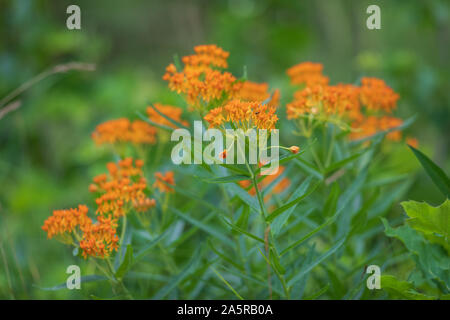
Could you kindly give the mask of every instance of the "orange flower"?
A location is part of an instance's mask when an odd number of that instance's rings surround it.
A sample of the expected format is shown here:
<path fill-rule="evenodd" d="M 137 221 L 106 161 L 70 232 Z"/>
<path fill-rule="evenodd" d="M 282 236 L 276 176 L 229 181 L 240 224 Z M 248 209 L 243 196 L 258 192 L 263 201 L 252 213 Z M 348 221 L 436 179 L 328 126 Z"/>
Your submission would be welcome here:
<path fill-rule="evenodd" d="M 154 106 L 157 110 L 163 114 L 179 123 L 183 124 L 184 126 L 188 126 L 188 122 L 181 119 L 181 116 L 183 112 L 181 108 L 173 106 L 167 105 L 163 105 L 155 102 Z M 178 128 L 174 124 L 165 118 L 157 112 L 151 107 L 147 107 L 147 113 L 150 120 L 156 123 L 174 128 Z"/>
<path fill-rule="evenodd" d="M 205 104 L 212 102 L 235 97 L 242 87 L 242 82 L 238 81 L 231 73 L 213 69 L 213 67 L 227 68 L 226 60 L 229 54 L 215 45 L 210 46 L 199 46 L 195 47 L 196 55 L 183 57 L 182 61 L 185 65 L 183 70 L 178 71 L 175 65 L 171 64 L 166 68 L 166 72 L 162 78 L 167 81 L 171 90 L 185 95 L 188 103 L 192 107 L 198 109 L 203 109 Z"/>
<path fill-rule="evenodd" d="M 388 130 L 401 125 L 402 124 L 402 120 L 398 118 L 385 116 L 382 117 L 370 116 L 354 122 L 352 124 L 353 131 L 350 135 L 350 140 L 357 140 L 374 135 L 378 132 Z M 396 130 L 391 132 L 386 135 L 387 139 L 394 141 L 399 141 L 401 138 L 401 131 Z"/>
<path fill-rule="evenodd" d="M 87 216 L 88 208 L 84 205 L 79 205 L 78 208 L 65 209 L 61 210 L 54 210 L 53 215 L 46 219 L 42 228 L 47 234 L 48 238 L 51 238 L 56 235 L 61 235 L 65 234 L 70 235 L 75 231 L 77 227 L 83 228 L 92 224 L 92 220 Z"/>
<path fill-rule="evenodd" d="M 269 107 L 270 106 L 278 107 L 279 103 L 280 94 L 279 90 L 275 90 L 272 97 L 268 91 L 268 83 L 257 83 L 249 81 L 244 81 L 242 87 L 237 94 L 237 98 L 243 101 L 252 102 L 254 101 L 263 102 L 271 97 L 271 99 L 268 103 Z"/>
<path fill-rule="evenodd" d="M 225 51 L 221 48 L 214 45 L 200 45 L 195 47 L 194 46 L 195 55 L 186 56 L 182 58 L 182 62 L 186 65 L 194 68 L 204 66 L 213 66 L 221 68 L 228 68 L 227 60 L 229 53 Z"/>
<path fill-rule="evenodd" d="M 288 149 L 294 154 L 297 154 L 299 152 L 300 148 L 297 146 L 292 146 Z"/>
<path fill-rule="evenodd" d="M 287 73 L 291 80 L 291 83 L 295 85 L 301 84 L 305 84 L 306 86 L 321 85 L 326 86 L 329 80 L 328 77 L 322 75 L 323 65 L 319 63 L 303 62 L 292 67 L 287 70 Z"/>
<path fill-rule="evenodd" d="M 316 85 L 309 87 L 307 87 L 294 93 L 294 101 L 288 104 L 287 105 L 287 119 L 296 119 L 305 114 L 312 114 L 323 120 L 327 120 L 328 116 L 333 115 L 340 117 L 347 117 L 351 119 L 356 119 L 360 117 L 359 92 L 359 88 L 352 85 L 339 84 L 335 86 L 328 86 Z"/>
<path fill-rule="evenodd" d="M 156 141 L 155 137 L 157 130 L 144 121 L 136 120 L 132 122 L 125 118 L 119 118 L 121 119 L 111 120 L 98 125 L 92 135 L 92 139 L 99 145 L 108 143 L 111 144 L 122 142 L 130 142 L 136 144 L 152 144 Z"/>
<path fill-rule="evenodd" d="M 274 129 L 278 118 L 275 113 L 276 109 L 267 105 L 263 105 L 258 102 L 242 102 L 239 100 L 233 100 L 223 106 L 216 108 L 210 111 L 204 118 L 210 125 L 210 127 L 218 127 L 222 125 L 226 122 L 232 122 L 236 128 L 242 128 L 246 130 L 255 127 L 261 129 Z"/>
<path fill-rule="evenodd" d="M 109 256 L 114 250 L 117 251 L 119 238 L 116 234 L 117 220 L 110 217 L 112 216 L 107 217 L 99 216 L 97 223 L 88 225 L 82 228 L 83 236 L 79 244 L 84 258 L 90 256 L 104 258 Z"/>
<path fill-rule="evenodd" d="M 94 182 L 89 189 L 94 192 L 101 192 L 100 196 L 95 200 L 98 207 L 96 213 L 102 215 L 112 214 L 115 218 L 125 215 L 128 211 L 129 207 L 127 204 L 139 203 L 146 198 L 145 191 L 147 184 L 142 172 L 143 160 L 136 160 L 134 167 L 132 158 L 127 158 L 118 162 L 118 164 L 111 162 L 107 164 L 108 175 L 104 174 L 94 177 Z"/>
<path fill-rule="evenodd" d="M 153 185 L 154 188 L 158 188 L 160 192 L 174 192 L 174 189 L 167 185 L 171 185 L 175 186 L 174 173 L 171 171 L 167 171 L 164 176 L 161 172 L 156 172 L 155 174 L 155 178 L 156 178 L 155 182 Z"/>
<path fill-rule="evenodd" d="M 411 146 L 415 148 L 418 148 L 419 147 L 419 143 L 417 139 L 412 137 L 408 137 L 406 140 L 406 143 Z"/>
<path fill-rule="evenodd" d="M 360 94 L 361 102 L 370 110 L 379 110 L 384 111 L 389 113 L 396 108 L 396 104 L 400 96 L 396 93 L 389 87 L 386 84 L 383 80 L 375 78 L 368 78 L 366 77 L 361 79 L 362 87 L 361 85 Z"/>

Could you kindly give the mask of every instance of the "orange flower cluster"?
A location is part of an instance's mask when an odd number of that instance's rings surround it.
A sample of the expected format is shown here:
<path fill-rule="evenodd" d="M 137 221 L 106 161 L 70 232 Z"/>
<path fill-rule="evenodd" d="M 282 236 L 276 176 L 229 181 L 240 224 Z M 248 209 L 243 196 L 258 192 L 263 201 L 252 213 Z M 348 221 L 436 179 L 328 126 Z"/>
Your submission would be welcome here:
<path fill-rule="evenodd" d="M 399 95 L 392 90 L 383 80 L 375 78 L 361 78 L 361 100 L 364 105 L 370 110 L 379 110 L 384 111 L 389 113 L 396 108 L 396 105 L 399 98 Z"/>
<path fill-rule="evenodd" d="M 326 76 L 322 75 L 323 65 L 319 63 L 307 62 L 303 62 L 292 67 L 287 70 L 287 73 L 290 78 L 292 84 L 296 85 L 300 84 L 304 84 L 307 86 L 319 85 L 326 86 L 329 80 Z"/>
<path fill-rule="evenodd" d="M 246 130 L 251 128 L 266 129 L 270 130 L 275 128 L 275 124 L 279 120 L 275 113 L 276 109 L 267 105 L 263 105 L 258 102 L 243 102 L 239 100 L 233 100 L 223 106 L 213 109 L 203 118 L 210 124 L 210 127 L 218 127 L 222 125 L 226 122 L 232 122 L 237 128 L 241 128 Z"/>
<path fill-rule="evenodd" d="M 136 120 L 132 122 L 125 118 L 119 118 L 121 119 L 111 120 L 98 125 L 92 135 L 92 139 L 99 145 L 107 143 L 112 144 L 120 142 L 130 142 L 136 144 L 153 144 L 156 140 L 156 129 L 144 121 Z"/>
<path fill-rule="evenodd" d="M 229 56 L 229 52 L 224 51 L 223 49 L 214 45 L 200 45 L 195 47 L 194 46 L 195 55 L 186 56 L 182 58 L 182 62 L 186 65 L 193 68 L 207 66 L 213 66 L 221 68 L 228 68 L 227 59 Z"/>
<path fill-rule="evenodd" d="M 385 116 L 395 109 L 399 97 L 383 80 L 375 78 L 361 78 L 361 87 L 348 84 L 328 85 L 328 78 L 322 75 L 323 66 L 317 63 L 305 62 L 292 67 L 287 72 L 293 84 L 304 84 L 305 88 L 295 92 L 293 101 L 287 105 L 287 119 L 298 119 L 307 116 L 311 119 L 311 115 L 317 121 L 333 121 L 338 124 L 345 126 L 345 122 L 349 122 L 354 132 L 350 135 L 350 139 L 359 139 L 373 134 L 381 130 L 386 130 L 401 125 L 401 119 Z M 398 141 L 401 137 L 401 132 L 395 131 L 386 135 L 389 139 Z M 311 125 L 305 129 L 307 135 L 311 134 Z"/>
<path fill-rule="evenodd" d="M 181 108 L 173 106 L 167 105 L 163 105 L 155 102 L 154 106 L 157 110 L 163 114 L 179 123 L 184 124 L 182 125 L 188 126 L 188 122 L 181 119 L 181 116 L 183 112 Z M 175 129 L 176 128 L 175 124 L 174 124 L 154 110 L 152 107 L 147 107 L 147 113 L 150 120 L 154 122 L 159 124 L 168 126 Z"/>
<path fill-rule="evenodd" d="M 391 129 L 400 126 L 403 122 L 401 119 L 393 117 L 386 116 L 380 117 L 373 116 L 369 116 L 361 119 L 361 120 L 353 122 L 351 127 L 355 129 L 350 135 L 350 140 L 356 140 L 361 139 L 375 134 L 379 131 L 383 131 Z M 393 141 L 399 141 L 401 138 L 401 132 L 397 130 L 387 133 L 386 138 Z"/>
<path fill-rule="evenodd" d="M 87 216 L 88 208 L 84 205 L 79 205 L 78 208 L 74 208 L 61 210 L 54 210 L 53 215 L 46 219 L 42 228 L 47 234 L 49 239 L 56 235 L 61 235 L 66 233 L 70 233 L 74 232 L 77 227 L 85 227 L 92 224 L 92 220 Z"/>
<path fill-rule="evenodd" d="M 324 86 L 316 85 L 302 89 L 294 93 L 294 101 L 288 104 L 287 105 L 287 119 L 295 119 L 305 114 L 324 115 L 325 117 L 331 115 L 337 115 L 340 117 L 347 116 L 351 119 L 355 119 L 360 117 L 359 88 L 353 85 L 341 84 L 333 86 Z"/>
<path fill-rule="evenodd" d="M 133 205 L 142 209 L 141 205 L 146 203 L 150 205 L 153 203 L 150 199 L 146 198 L 145 191 L 147 187 L 146 180 L 143 175 L 142 168 L 143 164 L 143 160 L 136 160 L 134 167 L 132 158 L 127 158 L 118 162 L 118 165 L 112 162 L 107 164 L 109 175 L 105 174 L 98 175 L 94 179 L 94 183 L 89 188 L 91 192 L 100 192 L 100 196 L 96 200 L 98 208 L 96 212 L 98 214 L 107 215 L 111 214 L 117 218 L 125 215 L 129 208 L 127 204 Z"/>
<path fill-rule="evenodd" d="M 69 244 L 74 244 L 74 240 L 78 241 L 84 257 L 90 256 L 104 258 L 109 256 L 118 246 L 119 239 L 116 233 L 119 218 L 125 215 L 132 206 L 137 212 L 145 212 L 156 205 L 156 201 L 145 196 L 145 190 L 147 185 L 142 170 L 143 160 L 135 160 L 133 165 L 133 158 L 127 158 L 117 163 L 107 163 L 108 174 L 102 174 L 94 177 L 94 183 L 89 186 L 89 190 L 100 194 L 96 200 L 97 206 L 97 222 L 93 222 L 87 215 L 89 209 L 83 205 L 79 205 L 77 209 L 55 210 L 52 216 L 45 221 L 42 229 L 47 232 L 49 239 L 56 235 Z"/>
<path fill-rule="evenodd" d="M 278 194 L 282 192 L 289 187 L 291 181 L 287 178 L 282 178 L 272 189 L 270 194 L 268 194 L 264 197 L 264 201 L 268 201 L 272 194 Z M 259 190 L 264 190 L 268 186 L 274 181 L 284 172 L 285 168 L 284 166 L 280 166 L 277 173 L 273 175 L 267 175 L 258 185 Z M 240 186 L 246 189 L 249 188 L 252 184 L 250 180 L 244 180 L 239 182 Z M 249 195 L 255 195 L 257 190 L 253 187 L 248 190 Z"/>
<path fill-rule="evenodd" d="M 278 89 L 273 92 L 272 98 L 268 90 L 269 87 L 267 83 L 257 83 L 249 81 L 243 82 L 241 90 L 237 93 L 237 98 L 243 101 L 251 102 L 255 101 L 262 102 L 270 98 L 271 97 L 270 101 L 267 104 L 270 106 L 278 107 L 279 103 L 280 96 L 280 92 Z"/>
<path fill-rule="evenodd" d="M 59 235 L 63 242 L 73 244 L 74 240 L 78 240 L 82 254 L 86 259 L 88 255 L 103 258 L 109 256 L 115 249 L 117 252 L 117 244 L 119 239 L 116 234 L 117 220 L 110 217 L 99 216 L 97 222 L 93 223 L 92 219 L 87 216 L 88 208 L 84 205 L 79 205 L 77 209 L 55 210 L 52 216 L 45 221 L 42 229 L 47 232 L 48 238 Z"/>
<path fill-rule="evenodd" d="M 99 216 L 96 224 L 90 224 L 82 229 L 84 233 L 82 239 L 79 243 L 84 259 L 88 256 L 99 257 L 103 258 L 109 256 L 114 250 L 117 251 L 118 247 L 119 238 L 116 233 L 117 225 L 117 219 L 112 219 L 111 216 L 107 217 Z"/>
<path fill-rule="evenodd" d="M 160 192 L 170 192 L 168 193 L 174 192 L 174 189 L 169 186 L 170 185 L 175 185 L 174 174 L 172 171 L 169 171 L 165 173 L 165 175 L 160 172 L 156 172 L 155 175 L 156 180 L 153 186 L 154 188 L 158 188 Z"/>
<path fill-rule="evenodd" d="M 203 103 L 209 104 L 210 102 L 235 97 L 242 87 L 242 82 L 238 81 L 231 73 L 213 69 L 213 67 L 227 68 L 226 60 L 228 57 L 228 53 L 214 45 L 195 46 L 196 55 L 183 57 L 182 61 L 185 65 L 183 70 L 178 71 L 174 64 L 170 64 L 166 69 L 163 79 L 168 81 L 170 90 L 186 95 L 187 102 L 193 107 L 199 109 L 203 109 Z"/>

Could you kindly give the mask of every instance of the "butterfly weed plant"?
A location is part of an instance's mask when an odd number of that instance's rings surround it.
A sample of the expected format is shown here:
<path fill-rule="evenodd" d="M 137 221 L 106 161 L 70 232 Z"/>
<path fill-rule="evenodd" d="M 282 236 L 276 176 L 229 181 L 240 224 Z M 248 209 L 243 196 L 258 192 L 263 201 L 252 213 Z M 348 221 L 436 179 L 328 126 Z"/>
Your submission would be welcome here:
<path fill-rule="evenodd" d="M 149 104 L 146 109 L 137 110 L 136 119 L 112 119 L 98 125 L 91 137 L 96 146 L 110 149 L 111 159 L 103 172 L 85 183 L 93 198 L 79 200 L 79 207 L 55 210 L 42 226 L 48 237 L 72 247 L 75 257 L 91 264 L 95 274 L 83 275 L 81 283 L 109 281 L 107 289 L 91 285 L 85 296 L 98 298 L 177 299 L 354 299 L 387 298 L 394 291 L 368 290 L 365 284 L 365 266 L 376 263 L 383 270 L 408 268 L 409 258 L 399 244 L 390 242 L 389 238 L 400 234 L 389 227 L 389 222 L 398 223 L 399 219 L 389 215 L 390 209 L 411 186 L 411 177 L 400 168 L 390 165 L 405 142 L 417 148 L 417 141 L 402 134 L 414 119 L 404 120 L 394 116 L 400 96 L 381 79 L 364 77 L 353 84 L 330 84 L 320 63 L 304 62 L 289 68 L 287 72 L 294 94 L 281 100 L 281 93 L 289 88 L 273 89 L 266 83 L 258 83 L 234 76 L 228 69 L 228 52 L 214 45 L 201 45 L 194 48 L 194 53 L 169 64 L 162 78 L 174 94 L 182 97 L 183 104 L 174 107 L 163 102 Z M 184 144 L 180 151 L 194 162 L 175 164 L 171 156 L 174 145 L 171 136 L 175 130 L 193 131 L 195 120 L 202 129 L 214 129 L 230 142 L 212 156 L 212 161 L 197 161 L 211 142 L 201 140 L 199 148 Z M 435 247 L 436 255 L 442 254 L 442 246 L 448 250 L 448 234 L 441 238 L 418 221 L 414 224 Z M 445 269 L 421 280 L 431 279 L 436 298 L 448 293 L 448 280 L 439 276 L 445 274 Z M 265 159 L 260 152 L 251 160 L 251 150 L 265 138 L 273 138 L 279 132 L 279 142 L 261 150 L 278 156 Z M 249 130 L 263 130 L 267 135 L 250 138 Z M 243 147 L 233 132 L 240 131 L 245 135 Z"/>

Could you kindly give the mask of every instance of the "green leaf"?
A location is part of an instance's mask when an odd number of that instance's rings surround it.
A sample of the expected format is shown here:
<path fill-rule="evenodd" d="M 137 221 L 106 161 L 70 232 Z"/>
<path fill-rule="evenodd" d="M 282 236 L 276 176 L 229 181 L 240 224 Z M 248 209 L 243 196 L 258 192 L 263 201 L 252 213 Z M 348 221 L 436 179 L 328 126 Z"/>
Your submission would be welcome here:
<path fill-rule="evenodd" d="M 294 159 L 294 163 L 299 167 L 305 172 L 314 176 L 318 179 L 321 180 L 323 180 L 323 176 L 319 169 L 315 166 L 304 159 L 302 158 L 297 158 L 299 159 Z"/>
<path fill-rule="evenodd" d="M 100 275 L 85 275 L 87 276 L 82 276 L 80 277 L 80 281 L 81 285 L 84 283 L 95 282 L 108 280 L 108 278 L 104 276 Z M 50 287 L 40 287 L 36 285 L 33 285 L 33 286 L 46 291 L 55 291 L 65 289 L 67 289 L 67 284 L 65 281 L 64 283 Z"/>
<path fill-rule="evenodd" d="M 431 160 L 424 154 L 420 151 L 411 146 L 409 147 L 413 152 L 429 176 L 442 193 L 448 198 L 450 197 L 450 180 L 443 170 L 439 167 Z"/>
<path fill-rule="evenodd" d="M 265 243 L 265 241 L 261 238 L 250 233 L 227 221 L 225 218 L 222 218 L 223 221 L 234 230 L 249 237 L 262 243 Z"/>
<path fill-rule="evenodd" d="M 396 298 L 400 297 L 401 298 L 411 300 L 432 300 L 436 298 L 429 296 L 417 292 L 414 288 L 413 284 L 408 282 L 399 280 L 393 276 L 389 275 L 382 275 L 381 278 L 381 285 L 382 289 L 386 290 L 390 295 Z"/>
<path fill-rule="evenodd" d="M 236 182 L 249 179 L 249 176 L 245 175 L 230 175 L 232 176 L 227 176 L 210 179 L 201 179 L 204 181 L 208 183 L 225 183 Z"/>
<path fill-rule="evenodd" d="M 290 216 L 297 206 L 298 205 L 295 205 L 291 207 L 274 219 L 271 225 L 271 231 L 272 231 L 274 235 L 278 234 L 282 227 L 289 218 Z M 311 176 L 305 179 L 300 185 L 292 194 L 287 201 L 290 202 L 301 196 L 306 193 L 307 190 L 312 180 Z"/>
<path fill-rule="evenodd" d="M 116 272 L 114 276 L 118 279 L 122 279 L 131 266 L 133 261 L 133 249 L 130 243 L 127 245 L 127 249 L 123 260 Z"/>
<path fill-rule="evenodd" d="M 200 221 L 194 218 L 183 213 L 177 209 L 173 207 L 169 207 L 171 211 L 175 213 L 178 216 L 195 226 L 209 234 L 217 239 L 222 241 L 225 244 L 230 245 L 230 239 L 221 232 L 212 227 L 207 225 Z"/>
<path fill-rule="evenodd" d="M 406 221 L 412 228 L 421 233 L 431 242 L 436 243 L 441 245 L 450 253 L 450 200 L 446 198 L 446 201 L 436 208 L 424 202 L 408 201 L 400 203 L 409 217 L 411 217 Z"/>
<path fill-rule="evenodd" d="M 323 294 L 328 290 L 330 286 L 330 285 L 328 282 L 328 284 L 317 292 L 311 295 L 311 296 L 305 297 L 301 300 L 313 300 L 317 298 Z"/>
<path fill-rule="evenodd" d="M 244 190 L 239 186 L 235 184 L 230 184 L 227 188 L 230 193 L 232 196 L 236 196 L 239 198 L 253 209 L 258 212 L 260 211 L 259 206 L 257 201 L 255 197 L 251 196 L 248 192 Z"/>
<path fill-rule="evenodd" d="M 266 217 L 266 221 L 270 223 L 272 221 L 278 216 L 284 212 L 285 211 L 299 203 L 302 200 L 308 196 L 319 186 L 320 182 L 317 182 L 313 187 L 309 188 L 309 190 L 302 195 L 282 206 L 278 208 Z"/>
<path fill-rule="evenodd" d="M 282 275 L 286 273 L 286 271 L 284 267 L 281 264 L 278 257 L 277 253 L 272 249 L 271 252 L 270 258 L 272 263 L 271 264 L 277 271 L 278 273 Z"/>
<path fill-rule="evenodd" d="M 325 174 L 328 174 L 334 172 L 334 171 L 339 169 L 349 163 L 360 157 L 361 155 L 365 153 L 366 150 L 362 151 L 364 152 L 360 152 L 348 157 L 348 158 L 341 160 L 332 164 L 328 167 L 325 170 Z"/>
<path fill-rule="evenodd" d="M 191 274 L 193 270 L 199 263 L 201 254 L 200 248 L 199 246 L 194 253 L 191 260 L 187 264 L 183 270 L 176 276 L 171 278 L 169 282 L 156 293 L 153 299 L 157 300 L 161 300 L 165 297 Z"/>
<path fill-rule="evenodd" d="M 334 217 L 330 218 L 324 223 L 313 230 L 301 238 L 290 245 L 281 251 L 280 256 L 282 256 L 289 251 L 294 248 L 301 244 L 308 239 L 321 230 L 325 227 L 332 223 L 334 221 Z"/>
<path fill-rule="evenodd" d="M 174 129 L 168 126 L 160 124 L 157 123 L 152 121 L 140 113 L 141 112 L 136 111 L 136 114 L 144 121 L 152 125 L 153 126 L 172 132 Z"/>
<path fill-rule="evenodd" d="M 177 121 L 169 117 L 163 113 L 158 110 L 155 106 L 149 103 L 148 105 L 160 115 L 173 124 L 177 127 L 180 128 L 189 129 L 189 128 Z"/>
<path fill-rule="evenodd" d="M 279 158 L 279 160 L 274 161 L 258 168 L 255 170 L 254 175 L 258 175 L 262 170 L 268 168 L 275 163 L 276 163 L 279 165 L 281 165 L 293 159 L 295 159 L 297 158 L 305 152 L 305 150 L 303 150 L 296 154 L 289 153 L 286 153 Z"/>
<path fill-rule="evenodd" d="M 167 232 L 164 233 L 158 236 L 148 244 L 134 256 L 133 261 L 132 259 L 133 264 L 137 263 L 139 261 L 149 253 L 167 234 Z"/>
<path fill-rule="evenodd" d="M 390 227 L 386 219 L 382 218 L 381 219 L 385 227 L 385 234 L 390 237 L 394 237 L 402 241 L 410 253 L 411 257 L 416 261 L 417 266 L 423 273 L 426 279 L 438 281 L 450 291 L 450 257 L 440 246 L 427 242 L 422 235 L 407 225 L 403 225 L 399 227 L 395 228 Z"/>
<path fill-rule="evenodd" d="M 226 285 L 240 300 L 244 300 L 244 298 L 229 284 L 217 270 L 212 267 L 211 268 L 216 274 Z"/>
<path fill-rule="evenodd" d="M 316 266 L 326 259 L 338 250 L 344 243 L 347 237 L 343 237 L 338 241 L 327 251 L 321 255 L 315 260 L 309 264 L 297 274 L 289 280 L 288 285 L 291 286 L 295 284 L 298 281 L 306 274 L 310 271 Z"/>

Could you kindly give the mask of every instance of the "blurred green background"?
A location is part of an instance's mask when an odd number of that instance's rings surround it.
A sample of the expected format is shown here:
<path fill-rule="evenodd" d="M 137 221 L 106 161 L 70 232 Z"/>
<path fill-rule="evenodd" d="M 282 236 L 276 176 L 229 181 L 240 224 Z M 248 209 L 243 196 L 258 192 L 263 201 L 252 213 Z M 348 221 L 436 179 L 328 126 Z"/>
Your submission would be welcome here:
<path fill-rule="evenodd" d="M 181 56 L 191 53 L 194 45 L 214 43 L 230 52 L 230 70 L 239 77 L 246 65 L 250 80 L 269 83 L 271 87 L 280 87 L 283 104 L 291 99 L 285 69 L 302 61 L 321 62 L 332 83 L 355 82 L 362 76 L 379 76 L 401 95 L 397 114 L 404 118 L 417 114 L 417 120 L 406 134 L 419 140 L 420 148 L 447 172 L 450 166 L 448 157 L 450 116 L 449 49 L 450 3 L 446 1 L 341 1 L 243 0 L 199 1 L 180 0 L 162 1 L 76 1 L 0 0 L 0 99 L 18 86 L 54 65 L 74 61 L 95 63 L 97 67 L 95 72 L 75 71 L 51 76 L 37 84 L 20 96 L 21 107 L 0 119 L 0 299 L 82 298 L 84 294 L 76 291 L 44 291 L 38 288 L 65 282 L 67 266 L 81 262 L 58 242 L 46 240 L 46 234 L 39 228 L 54 209 L 71 207 L 90 200 L 87 187 L 93 176 L 103 170 L 104 164 L 112 158 L 106 150 L 96 148 L 89 136 L 99 122 L 119 117 L 137 118 L 135 111 L 144 112 L 147 101 L 179 105 L 180 99 L 168 90 L 161 76 L 175 53 Z M 406 167 L 417 168 L 417 177 L 403 200 L 413 199 L 437 205 L 444 200 L 406 147 L 402 146 L 407 157 L 400 158 Z M 81 30 L 67 30 L 66 25 L 66 7 L 77 3 L 81 9 Z M 366 29 L 367 6 L 377 3 L 381 9 L 381 30 Z M 402 211 L 397 203 L 392 210 Z"/>

